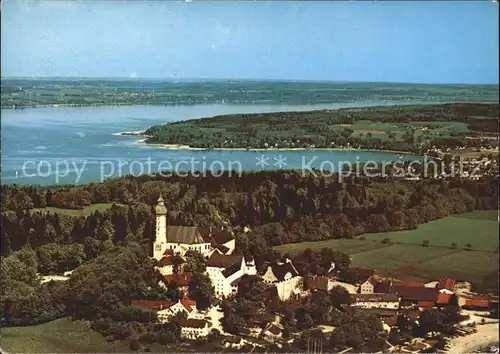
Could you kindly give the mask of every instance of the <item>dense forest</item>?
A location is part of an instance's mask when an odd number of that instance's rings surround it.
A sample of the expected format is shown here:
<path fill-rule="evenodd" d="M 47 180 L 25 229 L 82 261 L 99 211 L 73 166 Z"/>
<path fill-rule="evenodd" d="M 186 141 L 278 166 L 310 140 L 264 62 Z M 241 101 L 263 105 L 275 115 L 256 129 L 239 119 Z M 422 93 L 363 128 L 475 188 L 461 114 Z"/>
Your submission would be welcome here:
<path fill-rule="evenodd" d="M 53 187 L 2 185 L 1 243 L 2 254 L 6 255 L 29 244 L 36 248 L 49 244 L 68 245 L 76 243 L 83 245 L 87 256 L 95 256 L 99 245 L 104 242 L 117 243 L 126 240 L 149 245 L 153 240 L 154 220 L 153 207 L 162 192 L 168 209 L 168 223 L 175 225 L 217 226 L 227 223 L 238 230 L 246 226 L 253 230 L 251 234 L 240 232 L 237 237 L 240 248 L 253 250 L 251 255 L 257 256 L 267 247 L 293 242 L 325 240 L 335 238 L 348 238 L 368 232 L 381 232 L 416 228 L 420 224 L 452 214 L 481 209 L 496 209 L 498 201 L 498 177 L 484 178 L 478 181 L 460 179 L 408 181 L 388 178 L 348 177 L 340 183 L 337 175 L 326 177 L 305 176 L 295 171 L 270 171 L 237 175 L 224 174 L 220 177 L 209 176 L 205 178 L 148 176 L 122 178 L 76 187 Z M 50 206 L 64 208 L 80 208 L 93 203 L 117 203 L 106 212 L 95 212 L 87 217 L 75 217 L 32 209 Z M 260 246 L 258 250 L 254 250 L 256 244 Z"/>
<path fill-rule="evenodd" d="M 339 110 L 321 110 L 302 112 L 284 112 L 257 114 L 246 114 L 228 115 L 197 119 L 152 126 L 145 131 L 146 143 L 181 144 L 199 148 L 325 148 L 352 146 L 367 149 L 379 149 L 405 151 L 420 153 L 434 147 L 446 148 L 487 146 L 497 142 L 481 138 L 485 135 L 498 134 L 499 104 L 452 103 L 439 105 L 401 106 L 337 109 Z"/>

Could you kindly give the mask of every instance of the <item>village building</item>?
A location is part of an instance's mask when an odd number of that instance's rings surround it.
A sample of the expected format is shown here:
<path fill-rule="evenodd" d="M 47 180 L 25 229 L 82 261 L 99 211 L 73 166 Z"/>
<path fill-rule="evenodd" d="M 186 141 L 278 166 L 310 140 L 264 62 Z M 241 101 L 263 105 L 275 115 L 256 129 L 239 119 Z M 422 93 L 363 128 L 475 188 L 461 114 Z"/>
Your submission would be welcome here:
<path fill-rule="evenodd" d="M 393 294 L 357 294 L 353 296 L 354 303 L 351 305 L 355 307 L 366 308 L 376 308 L 395 309 L 399 309 L 400 303 L 400 299 L 397 295 Z"/>
<path fill-rule="evenodd" d="M 223 341 L 223 346 L 227 348 L 236 349 L 240 349 L 245 343 L 245 342 L 242 337 L 238 336 L 232 336 L 225 338 Z"/>
<path fill-rule="evenodd" d="M 181 338 L 186 339 L 195 339 L 207 337 L 210 333 L 209 328 L 209 324 L 206 320 L 198 319 L 190 318 L 192 319 L 184 319 L 180 321 L 181 331 Z"/>
<path fill-rule="evenodd" d="M 372 276 L 360 284 L 359 291 L 360 294 L 374 294 L 375 292 L 375 287 L 378 283 L 378 281 Z"/>
<path fill-rule="evenodd" d="M 335 282 L 335 280 L 329 277 L 325 276 L 308 275 L 305 280 L 304 285 L 304 286 L 307 290 L 314 291 L 320 290 L 329 292 L 334 286 Z"/>
<path fill-rule="evenodd" d="M 155 260 L 155 268 L 163 275 L 170 275 L 174 274 L 175 263 L 177 262 L 177 271 L 181 273 L 186 262 L 182 257 L 178 256 L 174 256 L 173 251 L 168 249 L 164 252 L 164 256 L 159 260 Z"/>
<path fill-rule="evenodd" d="M 210 242 L 212 250 L 208 254 L 209 257 L 213 252 L 219 251 L 217 252 L 228 255 L 233 253 L 235 249 L 235 238 L 233 232 L 228 229 L 230 228 L 224 228 L 216 229 L 211 227 L 209 228 L 200 228 L 203 237 Z"/>
<path fill-rule="evenodd" d="M 453 294 L 455 291 L 455 280 L 448 278 L 443 278 L 439 280 L 437 287 L 440 292 L 449 294 Z"/>
<path fill-rule="evenodd" d="M 289 258 L 284 263 L 280 261 L 269 266 L 262 278 L 265 283 L 275 286 L 277 290 L 278 296 L 281 301 L 285 301 L 289 299 L 294 295 L 297 296 L 303 291 L 303 280 Z"/>
<path fill-rule="evenodd" d="M 187 296 L 188 288 L 190 282 L 191 282 L 193 274 L 190 272 L 184 272 L 182 273 L 173 274 L 165 275 L 163 278 L 163 282 L 160 282 L 160 286 L 167 288 L 168 284 L 175 284 L 178 288 L 178 289 L 183 295 Z"/>
<path fill-rule="evenodd" d="M 395 285 L 393 284 L 391 288 L 389 293 L 398 295 L 401 299 L 401 303 L 407 305 L 412 304 L 417 305 L 422 309 L 435 307 L 437 303 L 439 292 L 437 288 L 431 288 L 416 286 Z"/>
<path fill-rule="evenodd" d="M 459 294 L 464 293 L 471 292 L 472 288 L 472 286 L 470 282 L 462 281 L 457 281 L 455 284 L 454 288 L 454 292 L 459 295 Z"/>
<path fill-rule="evenodd" d="M 256 275 L 257 271 L 253 260 L 246 262 L 243 255 L 225 255 L 215 251 L 208 259 L 207 262 L 206 270 L 214 288 L 216 297 L 226 297 L 232 294 L 236 293 L 238 280 L 244 275 Z"/>
<path fill-rule="evenodd" d="M 262 337 L 272 343 L 276 342 L 282 338 L 282 331 L 284 330 L 277 325 L 275 324 L 269 324 L 262 332 Z"/>
<path fill-rule="evenodd" d="M 195 315 L 197 311 L 196 306 L 196 302 L 187 298 L 183 298 L 176 302 L 160 300 L 132 300 L 133 305 L 153 310 L 157 312 L 158 322 L 163 323 L 167 322 L 171 316 L 175 316 L 179 313 L 185 313 L 188 317 L 188 318 Z"/>
<path fill-rule="evenodd" d="M 196 251 L 205 256 L 209 256 L 217 247 L 222 254 L 229 254 L 233 252 L 235 248 L 235 242 L 234 235 L 228 230 L 223 229 L 201 228 L 193 226 L 175 226 L 167 225 L 167 209 L 163 198 L 161 194 L 155 207 L 156 221 L 155 239 L 153 247 L 153 258 L 160 261 L 167 256 L 166 251 L 183 256 L 189 251 Z"/>
<path fill-rule="evenodd" d="M 356 286 L 351 284 L 337 281 L 336 277 L 332 277 L 328 275 L 324 276 L 308 275 L 304 281 L 304 290 L 307 290 L 311 292 L 318 291 L 324 291 L 328 292 L 334 287 L 338 286 L 342 287 L 350 293 L 356 293 Z"/>
<path fill-rule="evenodd" d="M 468 309 L 488 311 L 490 306 L 490 298 L 489 296 L 468 292 L 462 292 L 458 297 L 458 305 L 464 309 Z"/>

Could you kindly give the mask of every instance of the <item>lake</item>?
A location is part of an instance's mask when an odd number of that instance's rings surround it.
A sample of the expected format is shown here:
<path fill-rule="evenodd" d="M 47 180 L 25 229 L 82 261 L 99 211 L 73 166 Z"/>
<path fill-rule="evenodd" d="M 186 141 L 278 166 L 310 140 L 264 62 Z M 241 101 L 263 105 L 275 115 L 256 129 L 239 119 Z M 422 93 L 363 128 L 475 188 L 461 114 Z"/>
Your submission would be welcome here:
<path fill-rule="evenodd" d="M 176 106 L 81 107 L 77 108 L 33 108 L 18 110 L 2 109 L 2 183 L 33 184 L 49 185 L 54 184 L 79 184 L 99 181 L 103 178 L 116 177 L 129 174 L 154 173 L 160 170 L 198 171 L 207 170 L 214 172 L 225 170 L 297 169 L 315 167 L 331 170 L 336 169 L 340 161 L 393 161 L 398 159 L 397 154 L 362 151 L 202 151 L 174 150 L 137 144 L 138 137 L 115 135 L 119 132 L 142 130 L 159 123 L 225 114 L 319 109 L 392 104 L 397 102 L 363 101 L 349 104 L 333 104 L 308 106 L 286 105 L 231 105 L 227 104 Z"/>

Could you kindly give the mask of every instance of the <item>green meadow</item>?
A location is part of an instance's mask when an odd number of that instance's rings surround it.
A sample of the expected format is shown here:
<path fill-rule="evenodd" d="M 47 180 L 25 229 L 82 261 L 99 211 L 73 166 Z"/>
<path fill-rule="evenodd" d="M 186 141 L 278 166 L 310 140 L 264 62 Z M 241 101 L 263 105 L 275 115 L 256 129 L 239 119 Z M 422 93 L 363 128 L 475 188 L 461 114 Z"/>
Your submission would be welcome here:
<path fill-rule="evenodd" d="M 424 281 L 434 280 L 446 276 L 478 283 L 485 276 L 497 270 L 499 259 L 498 255 L 499 235 L 496 209 L 492 211 L 478 211 L 452 216 L 421 225 L 416 230 L 410 230 L 384 233 L 366 234 L 354 239 L 339 239 L 323 241 L 280 245 L 274 248 L 278 251 L 293 253 L 309 248 L 313 249 L 332 248 L 345 252 L 351 255 L 354 266 L 374 268 L 378 274 L 404 279 L 412 279 Z M 428 248 L 421 245 L 425 239 L 429 241 Z M 471 250 L 464 250 L 465 244 L 471 244 Z M 381 243 L 385 239 L 389 239 L 389 243 Z M 456 247 L 452 247 L 451 243 L 456 243 Z"/>
<path fill-rule="evenodd" d="M 8 353 L 128 353 L 135 352 L 130 349 L 128 340 L 107 341 L 101 334 L 90 329 L 86 323 L 82 321 L 72 321 L 69 317 L 59 319 L 39 325 L 18 327 L 5 327 L 0 329 L 1 348 Z M 156 343 L 147 346 L 147 351 L 159 353 L 164 352 L 173 352 L 186 351 L 187 348 L 164 346 Z M 142 353 L 146 347 L 143 347 Z"/>

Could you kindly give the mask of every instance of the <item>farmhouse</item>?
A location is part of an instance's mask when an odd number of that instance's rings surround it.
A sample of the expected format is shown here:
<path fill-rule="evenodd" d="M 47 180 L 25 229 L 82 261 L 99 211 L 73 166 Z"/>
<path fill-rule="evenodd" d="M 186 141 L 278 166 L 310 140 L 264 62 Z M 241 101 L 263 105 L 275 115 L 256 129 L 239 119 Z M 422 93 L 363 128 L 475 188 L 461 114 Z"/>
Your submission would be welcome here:
<path fill-rule="evenodd" d="M 211 281 L 215 289 L 215 294 L 217 297 L 228 296 L 233 293 L 236 293 L 237 289 L 237 280 L 246 274 L 251 275 L 256 275 L 257 273 L 255 265 L 253 261 L 246 262 L 242 255 L 227 255 L 215 252 L 208 258 L 206 270 Z"/>
<path fill-rule="evenodd" d="M 181 338 L 186 339 L 194 339 L 207 337 L 209 333 L 209 325 L 206 320 L 198 319 L 184 319 L 180 321 L 181 331 Z"/>
<path fill-rule="evenodd" d="M 137 306 L 154 310 L 157 312 L 159 322 L 163 323 L 167 322 L 170 316 L 174 316 L 179 313 L 185 313 L 189 317 L 194 315 L 197 311 L 196 306 L 196 302 L 187 298 L 183 298 L 177 302 L 157 300 L 132 300 L 132 304 Z"/>
<path fill-rule="evenodd" d="M 458 302 L 459 306 L 466 309 L 483 310 L 488 311 L 490 304 L 490 297 L 488 296 L 472 293 L 467 292 L 466 294 L 465 292 L 459 295 Z"/>
<path fill-rule="evenodd" d="M 437 303 L 439 291 L 435 288 L 420 287 L 415 286 L 393 285 L 390 290 L 390 293 L 398 295 L 402 300 L 402 302 L 409 304 L 418 304 L 419 307 L 423 308 L 427 308 L 434 307 Z"/>
<path fill-rule="evenodd" d="M 222 253 L 227 254 L 232 253 L 235 247 L 235 242 L 233 234 L 227 230 L 217 230 L 213 232 L 212 228 L 202 228 L 191 226 L 173 226 L 167 225 L 167 220 L 166 216 L 167 212 L 163 197 L 160 195 L 155 207 L 156 219 L 156 235 L 154 244 L 153 257 L 159 261 L 166 256 L 165 253 L 168 250 L 174 254 L 178 254 L 182 256 L 188 251 L 197 251 L 205 256 L 210 255 L 217 247 Z"/>
<path fill-rule="evenodd" d="M 455 289 L 455 280 L 447 278 L 444 278 L 440 279 L 437 287 L 441 292 L 454 293 Z"/>
<path fill-rule="evenodd" d="M 361 294 L 374 294 L 389 293 L 392 286 L 393 282 L 390 280 L 379 281 L 375 276 L 370 276 L 367 280 L 360 284 L 358 291 Z"/>
<path fill-rule="evenodd" d="M 363 308 L 377 308 L 394 309 L 398 309 L 400 304 L 400 299 L 397 295 L 393 294 L 355 294 L 353 297 L 354 302 L 352 306 Z"/>
<path fill-rule="evenodd" d="M 284 262 L 279 262 L 275 263 L 268 267 L 263 277 L 264 282 L 276 286 L 279 298 L 282 301 L 286 301 L 294 294 L 301 293 L 302 289 L 303 278 L 299 274 L 289 258 Z"/>
<path fill-rule="evenodd" d="M 374 294 L 375 292 L 375 286 L 377 285 L 378 281 L 372 276 L 369 277 L 369 278 L 362 283 L 361 282 L 359 290 L 360 294 Z"/>

